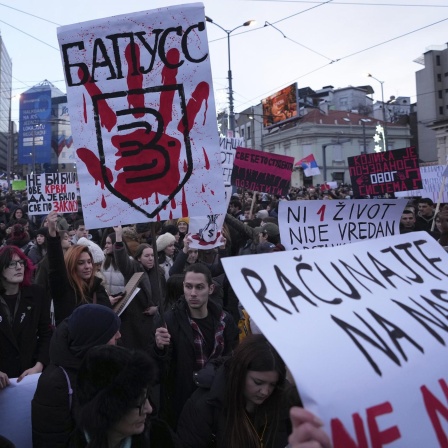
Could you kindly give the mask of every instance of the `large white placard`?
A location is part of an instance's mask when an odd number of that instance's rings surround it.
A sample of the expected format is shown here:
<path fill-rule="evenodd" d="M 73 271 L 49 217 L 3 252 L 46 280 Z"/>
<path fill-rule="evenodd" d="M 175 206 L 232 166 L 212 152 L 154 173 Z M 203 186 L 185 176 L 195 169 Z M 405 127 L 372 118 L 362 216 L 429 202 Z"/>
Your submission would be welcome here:
<path fill-rule="evenodd" d="M 203 216 L 213 213 L 225 213 L 226 209 L 220 154 L 204 9 L 201 2 L 118 16 L 58 28 L 58 36 L 66 80 L 69 107 L 85 221 L 88 228 L 111 226 L 116 224 L 163 220 L 185 216 Z"/>
<path fill-rule="evenodd" d="M 425 232 L 417 232 L 336 247 L 226 258 L 221 261 L 232 286 L 246 310 L 279 352 L 291 370 L 305 405 L 323 420 L 335 448 L 373 448 L 386 446 L 392 448 L 415 448 L 447 446 L 448 440 L 448 267 L 448 255 L 440 245 Z"/>
<path fill-rule="evenodd" d="M 442 182 L 442 175 L 446 169 L 446 165 L 437 165 L 433 166 L 428 166 L 420 167 L 421 177 L 422 177 L 423 189 L 419 190 L 404 191 L 400 192 L 395 192 L 396 197 L 417 197 L 431 198 L 435 204 L 438 200 L 440 190 Z M 446 182 L 443 191 L 441 202 L 448 202 L 448 182 Z"/>
<path fill-rule="evenodd" d="M 405 199 L 395 200 L 377 199 L 373 200 L 349 200 L 337 201 L 333 200 L 311 201 L 281 201 L 279 205 L 279 224 L 282 244 L 289 250 L 296 249 L 310 249 L 318 247 L 329 247 L 399 234 L 399 225 L 402 212 L 407 202 Z"/>
<path fill-rule="evenodd" d="M 73 172 L 67 173 L 45 173 L 38 175 L 27 175 L 27 182 L 28 213 L 30 216 L 37 215 L 45 215 L 53 211 L 63 214 L 77 212 L 78 210 L 77 193 L 77 175 Z"/>

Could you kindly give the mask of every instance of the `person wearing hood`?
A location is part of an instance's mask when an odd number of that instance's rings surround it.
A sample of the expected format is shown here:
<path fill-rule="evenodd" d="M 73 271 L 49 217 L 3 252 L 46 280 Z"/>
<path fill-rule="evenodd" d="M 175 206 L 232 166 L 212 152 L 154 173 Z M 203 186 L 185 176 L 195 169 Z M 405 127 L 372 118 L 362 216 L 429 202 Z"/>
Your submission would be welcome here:
<path fill-rule="evenodd" d="M 65 447 L 68 439 L 75 426 L 73 416 L 77 406 L 76 393 L 76 376 L 82 361 L 90 348 L 100 345 L 115 345 L 120 337 L 120 318 L 110 309 L 101 305 L 87 304 L 76 308 L 72 314 L 57 327 L 50 344 L 50 364 L 40 376 L 35 394 L 31 404 L 32 415 L 33 448 L 48 448 Z"/>
<path fill-rule="evenodd" d="M 6 245 L 10 245 L 18 247 L 24 252 L 31 240 L 30 236 L 23 225 L 19 223 L 17 223 L 12 226 L 9 237 L 6 241 Z"/>

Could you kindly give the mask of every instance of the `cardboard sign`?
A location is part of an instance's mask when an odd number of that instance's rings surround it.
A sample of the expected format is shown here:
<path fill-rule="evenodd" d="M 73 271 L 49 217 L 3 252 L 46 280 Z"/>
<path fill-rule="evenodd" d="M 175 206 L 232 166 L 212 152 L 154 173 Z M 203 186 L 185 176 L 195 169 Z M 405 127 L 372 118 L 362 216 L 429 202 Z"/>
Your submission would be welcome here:
<path fill-rule="evenodd" d="M 235 156 L 234 167 L 232 173 L 231 182 L 233 186 L 253 191 L 258 191 L 270 194 L 287 196 L 289 190 L 291 181 L 291 174 L 293 169 L 294 159 L 293 157 L 279 155 L 246 148 L 238 147 Z"/>
<path fill-rule="evenodd" d="M 77 195 L 77 178 L 76 173 L 46 173 L 38 175 L 27 175 L 27 182 L 28 215 L 45 215 L 53 210 L 58 213 L 68 213 L 77 212 L 78 208 Z"/>
<path fill-rule="evenodd" d="M 219 215 L 210 215 L 203 217 L 191 217 L 189 223 L 189 232 L 191 235 L 192 241 L 189 245 L 190 248 L 194 248 L 202 250 L 208 250 L 222 245 L 221 239 L 222 235 L 222 228 L 225 218 L 225 214 Z"/>
<path fill-rule="evenodd" d="M 204 216 L 211 213 L 225 213 L 226 209 L 220 162 L 220 153 L 204 9 L 202 4 L 197 3 L 111 17 L 58 28 L 58 36 L 67 87 L 68 102 L 79 176 L 85 223 L 88 228 L 108 227 L 112 225 L 170 219 L 185 216 Z"/>
<path fill-rule="evenodd" d="M 21 191 L 26 189 L 26 180 L 13 180 L 12 183 L 12 190 L 15 191 Z"/>
<path fill-rule="evenodd" d="M 348 158 L 348 163 L 354 197 L 375 196 L 393 193 L 397 191 L 408 190 L 413 190 L 422 188 L 422 184 L 418 160 L 418 155 L 413 147 L 390 151 L 360 155 Z"/>
<path fill-rule="evenodd" d="M 313 201 L 281 201 L 279 205 L 279 213 L 278 217 L 282 244 L 289 250 L 296 249 L 311 249 L 317 247 L 329 247 L 399 234 L 399 225 L 402 212 L 407 203 L 405 199 L 398 200 L 394 199 L 389 200 L 380 199 L 378 200 L 349 200 L 337 201 L 333 200 Z"/>
<path fill-rule="evenodd" d="M 222 262 L 233 289 L 253 320 L 275 347 L 291 370 L 305 406 L 321 418 L 335 448 L 408 447 L 431 447 L 446 446 L 448 434 L 446 423 L 448 404 L 448 253 L 426 232 L 411 233 L 332 248 L 325 248 L 299 252 L 291 251 L 224 258 Z"/>
<path fill-rule="evenodd" d="M 434 166 L 428 166 L 420 167 L 420 169 L 422 180 L 422 189 L 406 191 L 395 192 L 395 196 L 400 197 L 417 197 L 430 198 L 436 203 L 438 202 L 438 198 L 446 166 L 444 165 L 436 165 Z M 448 202 L 448 183 L 445 183 L 442 195 L 441 202 Z"/>

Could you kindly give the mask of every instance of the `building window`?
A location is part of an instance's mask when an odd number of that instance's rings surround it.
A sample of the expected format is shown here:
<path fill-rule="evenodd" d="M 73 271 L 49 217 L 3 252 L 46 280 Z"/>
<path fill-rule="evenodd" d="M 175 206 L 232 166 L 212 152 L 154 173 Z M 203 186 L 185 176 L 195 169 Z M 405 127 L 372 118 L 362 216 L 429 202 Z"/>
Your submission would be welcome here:
<path fill-rule="evenodd" d="M 245 131 L 244 133 L 245 129 L 243 128 L 242 127 L 240 131 L 240 135 L 243 139 L 244 137 Z"/>
<path fill-rule="evenodd" d="M 440 90 L 438 92 L 438 97 L 439 99 L 443 99 L 443 92 L 444 91 Z"/>
<path fill-rule="evenodd" d="M 247 128 L 247 139 L 250 140 L 251 138 L 251 128 L 249 125 Z"/>
<path fill-rule="evenodd" d="M 348 98 L 346 97 L 341 97 L 339 100 L 339 105 L 342 106 L 347 106 L 348 104 Z"/>
<path fill-rule="evenodd" d="M 437 74 L 437 81 L 440 82 L 442 81 L 442 75 L 441 74 Z"/>
<path fill-rule="evenodd" d="M 436 65 L 439 66 L 441 65 L 440 55 L 437 55 L 436 58 Z"/>
<path fill-rule="evenodd" d="M 442 115 L 444 114 L 443 106 L 440 106 L 439 109 L 439 114 Z"/>

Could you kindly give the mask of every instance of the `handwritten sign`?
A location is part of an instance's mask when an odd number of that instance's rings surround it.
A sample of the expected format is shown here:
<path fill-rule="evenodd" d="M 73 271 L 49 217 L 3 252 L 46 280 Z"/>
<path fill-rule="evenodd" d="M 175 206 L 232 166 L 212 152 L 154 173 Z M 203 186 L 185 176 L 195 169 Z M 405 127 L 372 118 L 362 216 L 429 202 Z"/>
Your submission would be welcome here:
<path fill-rule="evenodd" d="M 239 138 L 220 137 L 221 161 L 222 171 L 224 183 L 225 187 L 231 186 L 231 179 L 234 162 L 235 157 L 236 149 L 244 144 L 244 138 L 238 137 Z"/>
<path fill-rule="evenodd" d="M 448 434 L 446 423 L 448 404 L 448 255 L 438 243 L 425 232 L 417 232 L 349 245 L 305 251 L 290 251 L 259 255 L 240 256 L 222 260 L 226 274 L 240 301 L 261 330 L 276 348 L 291 370 L 305 406 L 320 417 L 332 439 L 334 448 L 381 447 L 434 447 L 446 445 Z"/>
<path fill-rule="evenodd" d="M 77 178 L 76 173 L 46 173 L 39 175 L 27 175 L 27 182 L 28 215 L 43 215 L 53 211 L 60 213 L 66 213 L 77 212 L 78 208 L 77 197 Z"/>
<path fill-rule="evenodd" d="M 433 166 L 428 166 L 420 167 L 423 188 L 419 190 L 415 190 L 395 192 L 395 196 L 400 197 L 423 197 L 432 199 L 434 203 L 438 202 L 439 192 L 441 187 L 443 175 L 446 169 L 446 165 L 437 165 Z M 446 182 L 442 194 L 441 202 L 448 202 L 448 182 Z"/>
<path fill-rule="evenodd" d="M 222 227 L 225 219 L 225 215 L 221 214 L 219 215 L 210 215 L 203 217 L 192 217 L 189 221 L 189 232 L 191 235 L 192 241 L 189 245 L 190 248 L 194 248 L 204 250 L 212 249 L 221 245 Z"/>
<path fill-rule="evenodd" d="M 226 209 L 220 162 L 220 152 L 203 4 L 195 3 L 112 17 L 58 28 L 58 36 L 67 87 L 68 102 L 86 226 L 92 228 L 109 226 L 122 223 L 162 220 L 185 216 L 204 216 L 211 213 L 225 213 Z"/>
<path fill-rule="evenodd" d="M 270 194 L 279 195 L 284 195 L 288 194 L 291 181 L 291 174 L 293 169 L 294 159 L 293 157 L 267 153 L 261 151 L 238 147 L 235 156 L 234 167 L 232 173 L 231 182 L 234 186 L 254 191 L 259 191 Z"/>
<path fill-rule="evenodd" d="M 418 155 L 413 147 L 390 151 L 360 155 L 348 158 L 348 162 L 353 192 L 355 197 L 370 196 L 375 196 L 393 193 L 396 191 L 420 189 L 422 185 L 418 159 Z"/>
<path fill-rule="evenodd" d="M 310 249 L 318 247 L 329 247 L 399 234 L 399 225 L 402 212 L 408 201 L 402 200 L 355 200 L 333 201 L 328 200 L 318 201 L 281 201 L 279 205 L 279 224 L 282 244 L 288 249 Z"/>

